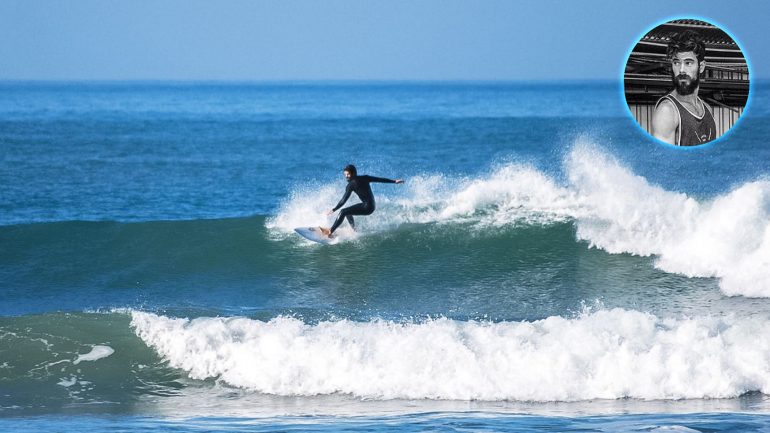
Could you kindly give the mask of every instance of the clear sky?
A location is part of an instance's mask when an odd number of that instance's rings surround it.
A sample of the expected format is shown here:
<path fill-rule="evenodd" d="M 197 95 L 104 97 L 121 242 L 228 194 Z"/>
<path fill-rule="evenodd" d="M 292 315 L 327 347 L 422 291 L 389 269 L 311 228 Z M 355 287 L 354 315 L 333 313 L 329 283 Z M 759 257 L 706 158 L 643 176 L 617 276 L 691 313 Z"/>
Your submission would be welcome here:
<path fill-rule="evenodd" d="M 471 80 L 521 80 L 618 79 L 631 46 L 653 26 L 669 19 L 686 17 L 701 18 L 722 26 L 738 40 L 750 61 L 753 77 L 770 78 L 770 1 L 700 0 L 696 1 L 546 0 L 525 1 L 387 0 L 284 0 L 280 1 L 234 0 L 205 1 L 195 0 L 0 0 L 0 80 Z"/>

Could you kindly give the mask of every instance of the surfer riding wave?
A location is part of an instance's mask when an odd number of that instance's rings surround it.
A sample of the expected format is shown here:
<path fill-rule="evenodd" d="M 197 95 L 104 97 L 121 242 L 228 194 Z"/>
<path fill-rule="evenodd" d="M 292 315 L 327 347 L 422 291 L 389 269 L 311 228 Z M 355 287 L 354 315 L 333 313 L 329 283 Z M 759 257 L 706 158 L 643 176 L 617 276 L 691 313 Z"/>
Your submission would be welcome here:
<path fill-rule="evenodd" d="M 394 180 L 366 175 L 357 176 L 357 170 L 354 165 L 350 164 L 343 169 L 343 173 L 348 182 L 344 195 L 336 206 L 326 214 L 331 215 L 343 206 L 354 191 L 362 202 L 342 209 L 334 223 L 330 229 L 321 228 L 322 233 L 331 239 L 334 232 L 342 223 L 346 218 L 351 227 L 355 228 L 354 215 L 369 215 L 373 213 L 375 209 L 375 202 L 370 183 L 374 182 L 381 183 L 393 183 L 398 184 L 403 183 L 403 179 L 398 179 Z"/>

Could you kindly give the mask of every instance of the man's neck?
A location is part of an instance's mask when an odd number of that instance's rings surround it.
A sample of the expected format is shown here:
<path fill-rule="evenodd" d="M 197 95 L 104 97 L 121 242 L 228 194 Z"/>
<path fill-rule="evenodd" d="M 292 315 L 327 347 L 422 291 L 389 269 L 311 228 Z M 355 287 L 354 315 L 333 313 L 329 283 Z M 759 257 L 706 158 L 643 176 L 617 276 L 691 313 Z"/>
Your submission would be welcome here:
<path fill-rule="evenodd" d="M 681 102 L 690 104 L 695 106 L 697 102 L 699 90 L 699 87 L 696 87 L 692 93 L 688 95 L 681 95 L 675 88 L 674 93 L 676 98 Z"/>

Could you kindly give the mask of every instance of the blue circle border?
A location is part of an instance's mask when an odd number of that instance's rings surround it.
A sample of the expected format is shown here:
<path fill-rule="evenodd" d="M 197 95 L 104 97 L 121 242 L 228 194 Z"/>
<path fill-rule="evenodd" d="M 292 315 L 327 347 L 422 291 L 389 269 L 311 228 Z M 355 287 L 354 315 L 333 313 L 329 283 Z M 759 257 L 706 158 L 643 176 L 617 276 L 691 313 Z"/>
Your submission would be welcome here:
<path fill-rule="evenodd" d="M 646 28 L 632 43 L 626 52 L 625 59 L 621 66 L 618 90 L 627 115 L 635 126 L 646 136 L 654 142 L 660 145 L 670 148 L 687 151 L 698 151 L 706 149 L 727 138 L 735 128 L 739 126 L 743 118 L 748 113 L 752 98 L 753 91 L 752 80 L 753 75 L 751 63 L 748 55 L 743 45 L 727 28 L 717 21 L 710 18 L 694 15 L 677 15 L 659 21 L 653 25 Z M 625 68 L 632 52 L 637 43 L 648 33 L 659 26 L 671 21 L 681 19 L 690 19 L 703 21 L 715 26 L 732 38 L 740 50 L 747 64 L 749 80 L 749 89 L 747 101 L 742 113 L 730 129 L 729 129 L 721 136 L 705 144 L 696 146 L 678 146 L 670 144 L 655 138 L 644 129 L 634 117 L 628 105 L 625 94 Z"/>

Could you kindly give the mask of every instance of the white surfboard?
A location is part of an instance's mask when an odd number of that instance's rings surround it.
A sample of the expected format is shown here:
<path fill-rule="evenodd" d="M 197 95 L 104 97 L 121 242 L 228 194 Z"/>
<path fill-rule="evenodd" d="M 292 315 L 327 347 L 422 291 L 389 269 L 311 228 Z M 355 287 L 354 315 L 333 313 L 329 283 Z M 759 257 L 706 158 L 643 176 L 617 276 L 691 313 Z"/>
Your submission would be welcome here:
<path fill-rule="evenodd" d="M 336 239 L 328 237 L 322 233 L 319 227 L 302 227 L 294 229 L 299 235 L 311 241 L 323 244 L 330 244 L 335 243 Z"/>

